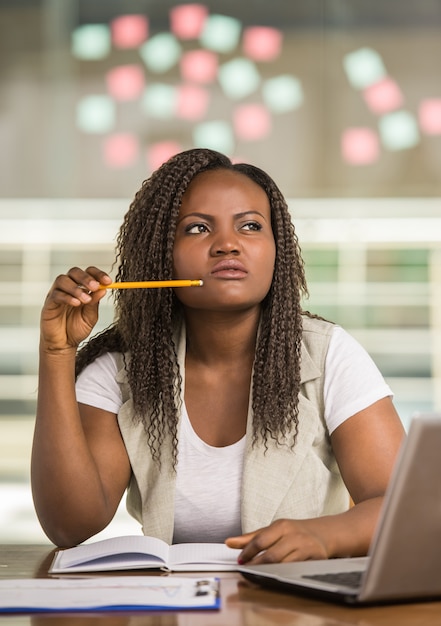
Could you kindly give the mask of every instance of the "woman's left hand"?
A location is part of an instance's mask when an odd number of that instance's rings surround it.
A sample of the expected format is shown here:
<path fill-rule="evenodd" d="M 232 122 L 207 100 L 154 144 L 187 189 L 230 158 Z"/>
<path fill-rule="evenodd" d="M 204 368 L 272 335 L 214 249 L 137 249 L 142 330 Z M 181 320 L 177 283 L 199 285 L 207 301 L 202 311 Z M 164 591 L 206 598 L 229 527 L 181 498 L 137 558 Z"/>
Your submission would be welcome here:
<path fill-rule="evenodd" d="M 237 561 L 241 564 L 248 563 L 257 564 L 308 560 L 309 559 L 325 559 L 330 556 L 319 528 L 322 525 L 319 518 L 311 520 L 300 520 L 280 519 L 275 521 L 267 527 L 236 537 L 227 538 L 226 543 L 229 547 L 243 549 Z"/>

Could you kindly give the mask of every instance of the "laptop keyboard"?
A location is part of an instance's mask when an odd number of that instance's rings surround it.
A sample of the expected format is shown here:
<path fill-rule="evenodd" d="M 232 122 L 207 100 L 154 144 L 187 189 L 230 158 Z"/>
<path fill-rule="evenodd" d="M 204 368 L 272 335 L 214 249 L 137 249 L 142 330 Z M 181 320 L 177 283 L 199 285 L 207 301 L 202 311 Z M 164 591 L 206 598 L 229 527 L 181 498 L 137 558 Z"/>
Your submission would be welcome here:
<path fill-rule="evenodd" d="M 356 589 L 360 586 L 362 577 L 365 571 L 351 571 L 349 572 L 340 572 L 324 574 L 308 575 L 301 576 L 304 578 L 326 582 L 338 585 L 342 585 Z"/>

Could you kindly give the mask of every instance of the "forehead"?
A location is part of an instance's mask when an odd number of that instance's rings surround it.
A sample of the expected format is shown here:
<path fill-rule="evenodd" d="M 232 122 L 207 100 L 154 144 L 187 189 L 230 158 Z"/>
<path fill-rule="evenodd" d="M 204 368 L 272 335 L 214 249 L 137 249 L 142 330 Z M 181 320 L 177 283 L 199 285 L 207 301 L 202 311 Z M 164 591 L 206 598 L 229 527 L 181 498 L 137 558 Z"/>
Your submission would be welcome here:
<path fill-rule="evenodd" d="M 243 173 L 232 170 L 218 169 L 200 173 L 192 180 L 183 196 L 182 205 L 186 206 L 200 202 L 207 204 L 214 202 L 217 204 L 221 201 L 229 202 L 240 205 L 252 205 L 261 210 L 266 207 L 268 211 L 270 210 L 268 197 L 264 189 L 250 178 Z"/>

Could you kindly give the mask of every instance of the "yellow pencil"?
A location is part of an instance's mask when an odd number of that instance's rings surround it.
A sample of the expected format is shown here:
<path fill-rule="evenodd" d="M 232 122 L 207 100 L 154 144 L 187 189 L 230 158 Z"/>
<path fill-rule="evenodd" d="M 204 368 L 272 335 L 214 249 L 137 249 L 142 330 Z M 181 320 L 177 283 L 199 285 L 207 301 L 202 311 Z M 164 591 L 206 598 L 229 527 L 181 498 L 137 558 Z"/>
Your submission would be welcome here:
<path fill-rule="evenodd" d="M 121 289 L 144 288 L 154 288 L 177 287 L 188 287 L 203 286 L 203 280 L 166 280 L 164 281 L 157 281 L 117 282 L 106 285 L 100 285 L 99 289 Z"/>

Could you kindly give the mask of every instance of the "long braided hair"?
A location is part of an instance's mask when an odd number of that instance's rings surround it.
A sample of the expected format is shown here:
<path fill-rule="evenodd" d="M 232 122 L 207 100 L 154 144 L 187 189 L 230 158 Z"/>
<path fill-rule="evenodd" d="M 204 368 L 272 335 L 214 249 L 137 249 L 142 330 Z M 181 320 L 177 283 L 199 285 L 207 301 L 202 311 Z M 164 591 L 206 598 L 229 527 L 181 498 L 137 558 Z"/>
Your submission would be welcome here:
<path fill-rule="evenodd" d="M 173 245 L 180 204 L 188 185 L 201 172 L 216 169 L 234 170 L 250 178 L 266 192 L 270 203 L 272 226 L 276 247 L 276 258 L 272 285 L 262 304 L 260 330 L 257 343 L 252 384 L 253 442 L 262 439 L 267 446 L 268 437 L 277 441 L 288 432 L 296 432 L 298 421 L 298 398 L 300 386 L 300 356 L 302 332 L 302 298 L 308 294 L 301 252 L 285 199 L 274 181 L 263 170 L 248 164 L 233 164 L 226 156 L 208 149 L 190 149 L 169 159 L 142 184 L 124 218 L 117 240 L 117 281 L 164 280 L 173 279 Z M 183 318 L 181 306 L 173 291 L 168 289 L 136 290 L 118 290 L 115 295 L 115 322 L 106 330 L 90 339 L 79 351 L 77 357 L 77 374 L 101 354 L 114 351 L 129 355 L 126 366 L 136 417 L 143 422 L 151 453 L 159 461 L 161 448 L 167 433 L 172 437 L 174 463 L 177 457 L 177 428 L 181 380 L 172 332 Z"/>

